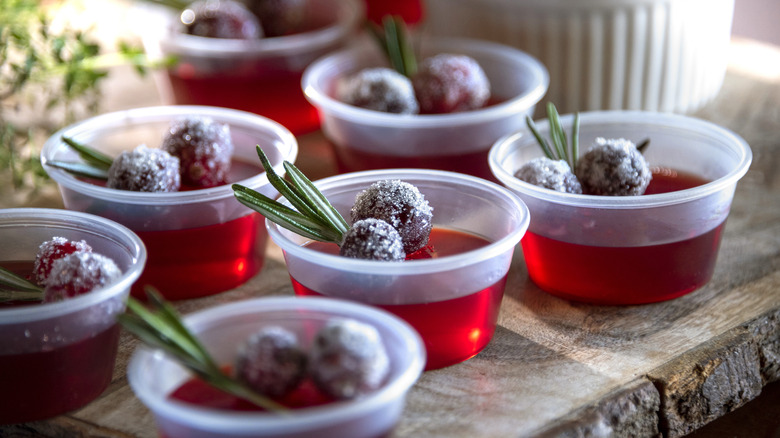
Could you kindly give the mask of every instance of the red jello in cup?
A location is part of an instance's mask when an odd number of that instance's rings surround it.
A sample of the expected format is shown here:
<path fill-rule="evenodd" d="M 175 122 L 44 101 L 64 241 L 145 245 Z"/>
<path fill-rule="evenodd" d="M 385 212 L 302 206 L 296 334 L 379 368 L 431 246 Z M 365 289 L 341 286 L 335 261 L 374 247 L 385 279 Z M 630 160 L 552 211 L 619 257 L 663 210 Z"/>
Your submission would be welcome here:
<path fill-rule="evenodd" d="M 325 56 L 306 69 L 302 82 L 306 98 L 318 109 L 322 123 L 322 131 L 332 145 L 340 172 L 347 172 L 393 168 L 415 168 L 444 170 L 463 173 L 487 179 L 495 180 L 487 164 L 488 152 L 493 143 L 502 136 L 525 128 L 525 116 L 533 114 L 535 106 L 547 91 L 549 79 L 546 68 L 534 58 L 517 49 L 491 42 L 465 39 L 423 39 L 419 43 L 420 59 L 440 53 L 466 55 L 474 59 L 482 68 L 490 83 L 491 99 L 485 107 L 474 110 L 442 114 L 396 114 L 372 110 L 350 105 L 339 100 L 336 94 L 337 83 L 366 68 L 388 65 L 386 58 L 374 40 L 363 41 L 354 47 Z"/>
<path fill-rule="evenodd" d="M 597 137 L 629 139 L 638 144 L 647 138 L 651 141 L 643 153 L 654 175 L 645 194 L 637 196 L 599 196 L 558 192 L 535 186 L 515 178 L 515 173 L 526 162 L 543 154 L 535 138 L 526 132 L 509 135 L 496 142 L 490 153 L 490 165 L 497 178 L 519 196 L 528 206 L 531 216 L 530 226 L 521 243 L 530 279 L 543 290 L 562 298 L 604 305 L 625 305 L 649 303 L 673 299 L 705 286 L 713 275 L 719 247 L 737 182 L 747 171 L 752 158 L 751 150 L 744 140 L 733 132 L 706 121 L 679 115 L 645 112 L 608 111 L 580 113 L 580 154 L 584 154 Z M 562 116 L 563 127 L 570 133 L 573 115 Z M 549 124 L 545 121 L 538 123 L 542 136 L 548 136 Z"/>
<path fill-rule="evenodd" d="M 117 221 L 137 233 L 145 243 L 148 253 L 148 262 L 141 277 L 132 288 L 133 296 L 144 297 L 143 286 L 153 285 L 169 300 L 192 298 L 214 294 L 237 287 L 259 272 L 263 264 L 267 234 L 262 225 L 261 216 L 242 205 L 234 198 L 230 183 L 240 183 L 272 197 L 276 195 L 257 159 L 256 144 L 261 147 L 279 172 L 283 172 L 282 160 L 294 161 L 297 155 L 297 143 L 293 135 L 278 123 L 251 113 L 223 108 L 194 106 L 161 106 L 135 109 L 100 115 L 65 128 L 52 136 L 44 145 L 42 156 L 44 167 L 51 177 L 58 181 L 66 209 L 88 212 Z M 63 135 L 113 156 L 142 144 L 158 148 L 171 121 L 190 116 L 208 117 L 229 126 L 234 148 L 231 165 L 226 184 L 204 189 L 191 189 L 168 193 L 154 193 L 112 189 L 47 165 L 49 161 L 78 161 L 75 152 L 60 140 Z"/>
<path fill-rule="evenodd" d="M 219 106 L 252 112 L 279 122 L 297 135 L 319 129 L 319 120 L 316 110 L 304 98 L 301 88 L 301 77 L 305 68 L 316 59 L 330 52 L 344 47 L 360 28 L 364 14 L 363 0 L 307 0 L 301 25 L 285 35 L 246 40 L 202 37 L 185 33 L 179 16 L 181 11 L 153 5 L 139 6 L 139 32 L 148 55 L 155 59 L 175 57 L 177 62 L 169 68 L 156 72 L 157 83 L 166 102 L 178 104 Z"/>
<path fill-rule="evenodd" d="M 111 382 L 117 352 L 119 329 L 115 317 L 124 311 L 126 298 L 134 281 L 138 278 L 146 260 L 146 252 L 140 239 L 128 229 L 114 222 L 97 216 L 65 210 L 28 208 L 0 210 L 0 266 L 24 277 L 32 273 L 33 264 L 40 245 L 54 237 L 86 242 L 94 252 L 112 259 L 122 272 L 121 278 L 109 285 L 59 302 L 16 302 L 0 304 L 0 392 L 6 401 L 0 412 L 0 424 L 12 424 L 46 419 L 81 408 L 99 396 Z"/>
<path fill-rule="evenodd" d="M 415 185 L 433 208 L 433 229 L 430 243 L 435 257 L 392 262 L 348 258 L 334 254 L 334 246 L 311 241 L 266 221 L 270 237 L 283 250 L 288 269 L 296 294 L 321 296 L 352 300 L 384 309 L 405 320 L 420 333 L 427 351 L 426 369 L 437 369 L 462 362 L 478 354 L 492 339 L 500 309 L 507 274 L 515 246 L 525 232 L 529 219 L 525 205 L 515 196 L 497 184 L 463 174 L 435 170 L 389 169 L 344 174 L 319 180 L 315 184 L 346 219 L 357 194 L 376 181 L 397 179 Z"/>

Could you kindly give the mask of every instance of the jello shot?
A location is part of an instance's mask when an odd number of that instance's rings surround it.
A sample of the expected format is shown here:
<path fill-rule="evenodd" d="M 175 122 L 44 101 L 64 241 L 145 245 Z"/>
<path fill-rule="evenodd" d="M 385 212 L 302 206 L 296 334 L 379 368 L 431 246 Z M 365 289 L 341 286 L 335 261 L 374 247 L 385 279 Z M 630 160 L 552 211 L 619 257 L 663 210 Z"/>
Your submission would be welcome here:
<path fill-rule="evenodd" d="M 100 115 L 69 126 L 54 134 L 45 144 L 42 151 L 42 162 L 46 171 L 59 185 L 65 207 L 70 210 L 86 212 L 114 220 L 128 227 L 141 237 L 148 251 L 148 262 L 141 277 L 133 288 L 133 296 L 143 296 L 143 287 L 150 284 L 171 300 L 200 297 L 226 291 L 242 284 L 259 272 L 263 264 L 267 234 L 262 224 L 262 217 L 238 203 L 234 198 L 229 184 L 238 182 L 270 196 L 276 193 L 256 159 L 256 145 L 264 150 L 275 167 L 282 173 L 282 160 L 295 161 L 298 149 L 297 142 L 289 130 L 269 119 L 246 112 L 222 108 L 195 106 L 161 106 L 132 109 Z M 207 150 L 213 145 L 202 136 L 204 132 L 216 133 L 220 142 L 233 143 L 229 150 L 221 143 L 213 149 L 220 153 L 219 159 L 199 154 L 181 158 L 181 185 L 178 190 L 165 192 L 139 191 L 111 186 L 105 181 L 81 177 L 51 164 L 83 161 L 64 137 L 101 152 L 113 160 L 142 146 L 159 152 L 164 144 L 173 152 L 188 138 Z M 147 180 L 129 171 L 125 181 L 138 182 Z M 211 178 L 213 186 L 191 186 Z M 210 178 L 209 169 L 216 169 L 219 177 Z M 152 174 L 159 175 L 164 172 L 154 169 Z M 216 161 L 222 165 L 208 166 Z"/>
<path fill-rule="evenodd" d="M 0 392 L 7 398 L 0 412 L 0 424 L 5 425 L 46 419 L 81 408 L 97 398 L 111 382 L 117 352 L 120 329 L 115 317 L 124 311 L 131 285 L 139 277 L 146 261 L 146 252 L 142 241 L 127 228 L 117 223 L 94 215 L 58 209 L 0 209 L 0 267 L 36 285 L 50 277 L 58 278 L 29 300 L 11 299 L 8 288 L 0 287 L 0 372 Z M 59 247 L 73 242 L 79 247 L 70 252 Z M 86 273 L 74 274 L 73 267 L 88 266 Z M 72 288 L 73 296 L 61 293 L 64 288 Z M 71 254 L 77 252 L 86 254 L 82 257 Z M 82 286 L 73 288 L 74 281 Z"/>
<path fill-rule="evenodd" d="M 427 113 L 421 107 L 420 112 L 391 112 L 364 107 L 346 101 L 340 93 L 344 83 L 366 69 L 389 68 L 387 57 L 374 40 L 368 40 L 351 48 L 327 56 L 312 64 L 304 73 L 303 84 L 305 95 L 319 111 L 323 132 L 333 147 L 340 173 L 391 168 L 425 168 L 458 172 L 493 180 L 487 161 L 488 151 L 494 142 L 502 136 L 524 128 L 525 115 L 533 114 L 535 106 L 547 91 L 549 79 L 546 68 L 534 58 L 517 49 L 491 42 L 462 39 L 423 39 L 413 44 L 418 65 L 423 65 L 425 59 L 439 55 L 469 58 L 477 77 L 486 79 L 489 85 L 480 80 L 480 87 L 490 87 L 477 93 L 485 98 L 473 109 L 442 113 Z"/>
<path fill-rule="evenodd" d="M 364 0 L 305 0 L 285 2 L 254 2 L 258 4 L 272 3 L 280 7 L 288 4 L 300 9 L 293 18 L 275 19 L 275 23 L 290 22 L 286 29 L 276 30 L 266 23 L 260 35 L 249 38 L 220 38 L 188 33 L 186 24 L 188 13 L 193 16 L 193 9 L 183 10 L 146 5 L 138 9 L 137 20 L 143 24 L 139 27 L 146 53 L 154 60 L 174 59 L 174 64 L 156 75 L 158 86 L 166 103 L 177 104 L 218 106 L 248 111 L 267 117 L 280 123 L 297 135 L 316 130 L 320 127 L 317 112 L 304 97 L 301 88 L 301 77 L 305 68 L 316 59 L 330 52 L 344 47 L 359 29 L 364 19 Z"/>
<path fill-rule="evenodd" d="M 418 169 L 389 169 L 344 174 L 315 181 L 315 185 L 342 216 L 355 228 L 358 221 L 352 221 L 352 210 L 359 195 L 377 183 L 406 184 L 413 186 L 420 193 L 415 198 L 425 203 L 411 208 L 425 210 L 423 219 L 410 222 L 428 228 L 427 240 L 420 240 L 401 260 L 355 258 L 343 255 L 337 244 L 310 240 L 268 221 L 267 227 L 274 242 L 282 248 L 295 293 L 301 296 L 319 296 L 350 300 L 384 309 L 405 320 L 421 334 L 427 353 L 426 369 L 437 369 L 462 362 L 478 354 L 490 341 L 494 333 L 513 252 L 529 224 L 528 210 L 516 196 L 499 185 L 480 178 L 453 172 Z M 405 207 L 399 210 L 398 217 L 418 216 Z M 416 228 L 398 232 L 404 235 L 417 235 Z"/>
<path fill-rule="evenodd" d="M 408 391 L 417 382 L 425 362 L 425 352 L 418 334 L 407 324 L 390 313 L 354 302 L 314 297 L 264 297 L 215 307 L 186 316 L 183 323 L 199 340 L 217 363 L 226 367 L 226 372 L 234 373 L 253 348 L 245 347 L 259 338 L 274 340 L 266 344 L 265 352 L 277 347 L 285 368 L 271 372 L 273 359 L 258 362 L 256 376 L 274 376 L 272 384 L 298 378 L 284 396 L 266 396 L 280 405 L 283 411 L 268 411 L 233 400 L 197 379 L 168 355 L 146 347 L 140 348 L 133 354 L 128 367 L 128 380 L 135 394 L 153 412 L 160 435 L 172 438 L 195 437 L 330 437 L 353 438 L 389 436 L 400 418 Z M 329 388 L 340 384 L 364 388 L 354 396 L 335 399 Z M 285 359 L 294 355 L 290 352 L 301 353 L 301 367 Z M 258 382 L 254 387 L 267 388 Z"/>
<path fill-rule="evenodd" d="M 536 138 L 528 133 L 516 133 L 500 139 L 491 150 L 490 163 L 496 177 L 527 204 L 531 217 L 529 229 L 521 242 L 530 279 L 543 290 L 562 298 L 604 305 L 627 305 L 657 302 L 679 297 L 705 286 L 712 277 L 737 181 L 747 172 L 752 156 L 749 145 L 735 133 L 709 122 L 685 116 L 650 112 L 608 111 L 580 113 L 578 177 L 583 177 L 582 162 L 592 149 L 608 143 L 638 145 L 647 142 L 641 154 L 647 166 L 649 182 L 641 195 L 586 194 L 558 191 L 532 184 L 518 178 L 518 171 L 530 161 L 544 156 Z M 628 183 L 635 172 L 628 166 L 617 173 L 589 169 L 591 176 L 596 176 L 617 187 Z M 560 119 L 565 132 L 570 133 L 575 118 L 569 114 Z M 536 124 L 543 139 L 549 137 L 550 123 L 546 120 Z M 603 162 L 623 165 L 633 162 L 607 158 Z M 603 175 L 620 176 L 622 172 L 626 180 L 610 181 Z"/>

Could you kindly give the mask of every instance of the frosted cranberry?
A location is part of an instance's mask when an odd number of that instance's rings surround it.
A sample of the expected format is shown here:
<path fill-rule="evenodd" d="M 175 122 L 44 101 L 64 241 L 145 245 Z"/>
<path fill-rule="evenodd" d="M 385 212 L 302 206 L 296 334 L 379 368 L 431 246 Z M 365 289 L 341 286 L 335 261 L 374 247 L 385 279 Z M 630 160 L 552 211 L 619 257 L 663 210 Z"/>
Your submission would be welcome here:
<path fill-rule="evenodd" d="M 71 241 L 63 237 L 55 236 L 50 240 L 42 243 L 37 251 L 32 274 L 32 280 L 39 285 L 43 285 L 51 273 L 53 262 L 72 253 L 79 252 L 91 252 L 92 248 L 84 240 L 78 241 Z"/>
<path fill-rule="evenodd" d="M 131 151 L 124 151 L 114 160 L 108 172 L 107 187 L 115 189 L 144 192 L 175 192 L 179 190 L 181 184 L 180 175 L 180 164 L 179 159 L 160 149 L 149 148 L 144 145 L 140 145 Z"/>
<path fill-rule="evenodd" d="M 372 110 L 400 114 L 417 114 L 419 109 L 411 81 L 405 76 L 389 68 L 371 68 L 362 70 L 355 74 L 340 81 L 336 92 L 338 100 L 351 105 Z"/>
<path fill-rule="evenodd" d="M 652 178 L 652 174 L 647 163 L 642 154 L 631 141 L 624 139 L 611 139 L 597 138 L 594 145 L 577 162 L 575 172 L 581 184 L 584 193 L 594 195 L 620 196 L 643 195 Z"/>
<path fill-rule="evenodd" d="M 432 213 L 433 209 L 423 195 L 414 185 L 398 180 L 385 180 L 374 183 L 367 189 L 359 193 L 351 210 L 351 216 L 353 223 L 368 218 L 380 219 L 392 225 L 398 232 L 402 239 L 405 253 L 410 254 L 425 246 L 428 241 L 432 227 Z"/>
<path fill-rule="evenodd" d="M 263 32 L 266 37 L 274 37 L 292 34 L 298 32 L 301 28 L 304 22 L 307 0 L 249 0 L 247 5 L 249 10 L 257 17 L 261 25 Z"/>
<path fill-rule="evenodd" d="M 307 366 L 307 355 L 300 346 L 296 334 L 278 326 L 268 326 L 251 335 L 240 348 L 236 361 L 235 369 L 238 379 L 246 383 L 258 393 L 274 397 L 282 397 L 297 387 L 306 376 Z"/>
<path fill-rule="evenodd" d="M 490 85 L 486 75 L 475 59 L 464 55 L 441 54 L 427 58 L 420 63 L 417 73 L 413 76 L 412 81 L 421 113 L 432 114 L 459 112 L 481 108 L 486 104 L 490 96 Z"/>
<path fill-rule="evenodd" d="M 163 138 L 162 149 L 176 157 L 180 160 L 180 172 L 182 184 L 200 188 L 212 187 L 225 184 L 231 164 L 231 159 L 234 148 L 228 125 L 206 117 L 191 117 L 174 120 Z"/>
<path fill-rule="evenodd" d="M 352 319 L 335 319 L 328 322 L 316 335 L 310 353 L 310 371 L 313 381 L 322 392 L 338 399 L 352 399 L 373 391 L 381 386 L 389 373 L 390 366 L 388 356 L 378 331 L 372 326 Z"/>
<path fill-rule="evenodd" d="M 123 274 L 112 259 L 93 252 L 74 252 L 54 261 L 50 274 L 45 282 L 44 293 L 44 302 L 54 302 L 77 296 L 108 285 L 118 279 Z"/>
<path fill-rule="evenodd" d="M 387 261 L 403 261 L 406 255 L 403 249 L 403 242 L 397 230 L 390 224 L 380 219 L 368 218 L 354 223 L 345 234 L 340 249 L 340 255 L 352 258 Z"/>
<path fill-rule="evenodd" d="M 516 172 L 515 177 L 531 184 L 560 192 L 578 194 L 582 194 L 582 187 L 576 176 L 575 176 L 567 162 L 562 160 L 553 160 L 546 157 L 540 157 L 531 160 L 525 164 Z"/>
<path fill-rule="evenodd" d="M 204 37 L 234 39 L 256 39 L 263 36 L 261 25 L 256 17 L 240 2 L 229 0 L 206 0 L 193 3 L 181 13 L 181 20 L 185 26 L 188 34 Z"/>

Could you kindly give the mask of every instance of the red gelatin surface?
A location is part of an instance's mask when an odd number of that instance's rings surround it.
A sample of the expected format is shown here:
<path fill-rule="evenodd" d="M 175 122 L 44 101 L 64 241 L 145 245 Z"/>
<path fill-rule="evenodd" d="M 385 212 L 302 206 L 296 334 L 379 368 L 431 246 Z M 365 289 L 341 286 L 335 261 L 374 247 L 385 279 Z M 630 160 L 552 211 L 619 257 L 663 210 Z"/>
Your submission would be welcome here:
<path fill-rule="evenodd" d="M 497 282 L 486 288 L 467 295 L 452 299 L 433 302 L 398 305 L 374 305 L 396 315 L 407 322 L 418 331 L 422 338 L 427 352 L 426 370 L 437 369 L 462 362 L 478 354 L 491 341 L 495 328 L 506 281 L 505 276 Z M 431 252 L 426 248 L 434 248 L 435 256 L 445 256 L 469 251 L 487 245 L 489 242 L 479 237 L 451 230 L 433 228 L 429 242 L 429 246 L 413 254 L 411 258 L 428 258 Z M 292 282 L 295 293 L 302 296 L 325 296 L 325 294 L 306 287 L 292 278 Z M 333 253 L 335 246 L 316 242 L 309 245 L 313 249 Z"/>
<path fill-rule="evenodd" d="M 101 394 L 110 383 L 117 351 L 119 326 L 115 325 L 95 336 L 66 346 L 47 351 L 19 354 L 8 354 L 0 351 L 0 394 L 4 395 L 6 402 L 0 412 L 0 424 L 9 424 L 33 421 L 50 418 L 77 409 L 89 403 Z"/>
<path fill-rule="evenodd" d="M 597 304 L 620 305 L 642 304 L 667 300 L 684 295 L 705 285 L 712 277 L 725 221 L 712 230 L 690 239 L 656 245 L 625 247 L 602 247 L 574 244 L 548 238 L 528 231 L 521 242 L 530 278 L 542 289 L 554 295 L 569 299 Z M 667 170 L 661 173 L 655 172 L 646 194 L 662 193 L 690 188 L 706 183 L 703 179 L 690 175 L 682 175 Z M 561 271 L 561 267 L 565 267 L 565 276 Z"/>
<path fill-rule="evenodd" d="M 263 218 L 260 214 L 254 212 L 225 223 L 189 229 L 158 231 L 135 231 L 146 246 L 148 258 L 144 271 L 131 290 L 131 294 L 139 298 L 146 297 L 143 288 L 147 284 L 156 287 L 167 300 L 187 299 L 210 295 L 231 289 L 243 283 L 259 272 L 263 264 L 267 234 L 262 226 Z"/>

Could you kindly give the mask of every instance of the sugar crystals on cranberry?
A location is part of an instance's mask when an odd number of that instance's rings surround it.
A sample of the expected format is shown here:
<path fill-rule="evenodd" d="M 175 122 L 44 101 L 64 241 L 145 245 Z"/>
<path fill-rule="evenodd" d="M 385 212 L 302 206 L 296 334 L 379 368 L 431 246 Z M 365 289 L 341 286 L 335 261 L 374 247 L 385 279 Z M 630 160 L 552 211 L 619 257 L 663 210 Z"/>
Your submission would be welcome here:
<path fill-rule="evenodd" d="M 515 177 L 531 184 L 552 190 L 567 193 L 582 194 L 582 186 L 566 161 L 562 160 L 555 160 L 545 157 L 539 157 L 531 160 L 525 164 L 515 173 Z"/>
<path fill-rule="evenodd" d="M 54 261 L 66 256 L 75 252 L 91 252 L 92 248 L 84 240 L 78 241 L 71 241 L 64 237 L 56 236 L 51 239 L 42 243 L 37 251 L 31 278 L 34 282 L 40 286 L 44 285 L 51 272 Z"/>
<path fill-rule="evenodd" d="M 378 331 L 372 326 L 352 319 L 337 318 L 330 321 L 319 331 L 315 337 L 310 354 L 310 368 L 313 381 L 321 391 L 337 399 L 349 399 L 358 397 L 375 390 L 381 386 L 389 373 L 390 365 L 388 356 Z"/>
<path fill-rule="evenodd" d="M 448 113 L 472 110 L 483 107 L 487 102 L 490 96 L 490 84 L 484 71 L 476 60 L 466 55 L 440 54 L 425 59 L 420 63 L 418 71 L 412 78 L 412 82 L 421 113 L 430 114 Z"/>
<path fill-rule="evenodd" d="M 344 78 L 337 83 L 336 95 L 339 100 L 350 105 L 372 110 L 400 114 L 416 114 L 420 111 L 411 81 L 405 76 L 389 68 L 378 67 L 364 69 L 351 76 Z"/>
<path fill-rule="evenodd" d="M 276 397 L 284 396 L 298 386 L 306 376 L 308 362 L 306 353 L 300 345 L 297 336 L 292 332 L 280 326 L 266 326 L 249 337 L 240 348 L 235 365 L 236 376 L 260 394 Z"/>
<path fill-rule="evenodd" d="M 258 18 L 241 3 L 233 0 L 204 0 L 195 2 L 182 12 L 180 18 L 185 27 L 188 34 L 203 37 L 233 39 L 256 39 L 263 36 L 263 31 Z"/>
<path fill-rule="evenodd" d="M 344 239 L 340 247 L 340 255 L 353 258 L 386 261 L 403 261 L 406 255 L 403 249 L 403 243 L 400 235 L 394 227 L 383 220 L 372 218 L 367 218 L 355 222 L 345 234 Z"/>
<path fill-rule="evenodd" d="M 374 183 L 365 190 L 359 193 L 351 210 L 351 218 L 354 223 L 360 220 L 370 218 L 380 219 L 392 225 L 398 232 L 402 239 L 405 253 L 410 254 L 427 245 L 432 227 L 432 213 L 433 209 L 418 188 L 411 184 L 400 180 L 382 180 Z"/>
<path fill-rule="evenodd" d="M 640 195 L 644 193 L 652 178 L 652 174 L 644 157 L 632 141 L 621 138 L 613 139 L 597 138 L 594 144 L 585 155 L 579 158 L 575 171 L 585 194 L 615 196 Z"/>
<path fill-rule="evenodd" d="M 234 148 L 229 125 L 215 121 L 208 117 L 187 117 L 172 121 L 170 126 L 163 139 L 162 149 L 180 159 L 180 172 L 182 184 L 200 188 L 214 187 L 225 183 L 231 164 L 231 159 Z"/>
<path fill-rule="evenodd" d="M 114 159 L 108 171 L 107 187 L 115 189 L 145 192 L 175 192 L 179 190 L 181 184 L 180 173 L 180 163 L 179 159 L 165 151 L 140 145 L 131 151 L 124 151 L 118 157 Z"/>
<path fill-rule="evenodd" d="M 44 302 L 54 302 L 59 301 L 89 292 L 97 288 L 104 287 L 118 279 L 123 274 L 113 260 L 105 256 L 93 252 L 77 251 L 54 261 L 49 275 L 45 282 L 44 289 Z"/>

